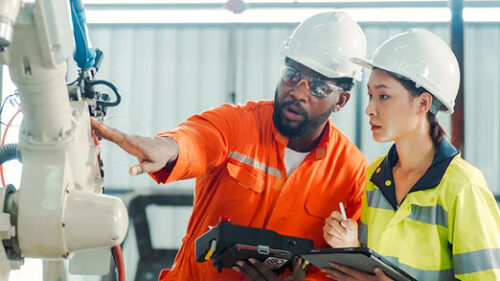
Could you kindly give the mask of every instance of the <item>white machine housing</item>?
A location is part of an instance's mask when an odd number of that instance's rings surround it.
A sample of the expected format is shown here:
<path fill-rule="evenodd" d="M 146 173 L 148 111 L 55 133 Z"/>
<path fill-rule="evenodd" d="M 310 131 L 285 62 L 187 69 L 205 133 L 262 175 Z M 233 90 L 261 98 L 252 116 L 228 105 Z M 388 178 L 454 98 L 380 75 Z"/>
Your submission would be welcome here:
<path fill-rule="evenodd" d="M 37 0 L 33 3 L 23 3 L 19 0 L 1 0 L 0 5 L 0 42 L 4 47 L 0 55 L 1 62 L 8 65 L 11 78 L 18 90 L 24 117 L 19 136 L 19 145 L 23 165 L 20 188 L 12 195 L 15 210 L 5 210 L 4 203 L 7 193 L 5 188 L 0 189 L 0 206 L 4 212 L 0 214 L 0 237 L 4 240 L 15 240 L 22 257 L 49 259 L 70 259 L 74 251 L 115 246 L 123 242 L 128 226 L 128 215 L 124 203 L 118 198 L 103 194 L 103 179 L 101 175 L 97 143 L 91 133 L 88 103 L 80 97 L 70 102 L 66 81 L 66 62 L 73 52 L 74 45 L 68 0 Z M 9 270 L 20 267 L 19 261 L 8 259 L 4 246 L 0 244 L 0 281 L 8 281 Z M 6 26 L 10 23 L 15 23 L 11 32 Z"/>

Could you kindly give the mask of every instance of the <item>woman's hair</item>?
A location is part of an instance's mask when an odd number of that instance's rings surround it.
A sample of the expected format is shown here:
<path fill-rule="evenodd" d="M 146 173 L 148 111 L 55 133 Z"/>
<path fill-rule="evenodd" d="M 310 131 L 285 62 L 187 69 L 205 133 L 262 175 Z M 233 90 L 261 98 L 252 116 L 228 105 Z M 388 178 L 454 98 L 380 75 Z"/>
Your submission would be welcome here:
<path fill-rule="evenodd" d="M 403 87 L 414 97 L 419 97 L 422 93 L 426 92 L 431 93 L 422 87 L 417 87 L 416 83 L 409 79 L 403 76 L 381 69 L 382 70 L 388 73 L 392 76 L 403 85 Z M 430 135 L 433 142 L 436 145 L 443 139 L 446 133 L 437 120 L 436 115 L 428 111 L 427 114 L 427 118 L 429 122 L 430 126 Z M 436 98 L 432 95 L 433 99 Z"/>

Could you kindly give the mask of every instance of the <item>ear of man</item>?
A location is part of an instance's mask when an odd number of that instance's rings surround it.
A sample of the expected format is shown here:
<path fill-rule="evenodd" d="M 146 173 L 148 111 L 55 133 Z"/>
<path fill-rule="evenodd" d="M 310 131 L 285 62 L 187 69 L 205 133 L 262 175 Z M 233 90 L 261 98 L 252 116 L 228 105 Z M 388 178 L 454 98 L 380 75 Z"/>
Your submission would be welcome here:
<path fill-rule="evenodd" d="M 350 92 L 346 92 L 348 91 L 340 93 L 336 103 L 334 107 L 333 112 L 337 112 L 343 108 L 347 103 L 350 99 L 351 95 Z"/>

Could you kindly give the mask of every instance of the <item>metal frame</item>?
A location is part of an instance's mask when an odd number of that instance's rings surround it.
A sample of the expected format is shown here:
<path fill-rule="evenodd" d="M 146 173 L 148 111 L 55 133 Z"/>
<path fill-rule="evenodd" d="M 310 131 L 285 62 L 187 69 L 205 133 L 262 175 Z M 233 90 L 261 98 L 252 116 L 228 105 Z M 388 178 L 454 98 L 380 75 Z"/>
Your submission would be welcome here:
<path fill-rule="evenodd" d="M 245 3 L 247 9 L 287 8 L 295 8 L 299 9 L 308 8 L 393 8 L 397 7 L 406 8 L 427 8 L 448 7 L 451 0 L 435 0 L 433 1 L 393 1 L 389 2 L 385 1 L 378 1 L 374 2 L 360 1 L 326 2 L 302 2 L 282 3 L 269 1 L 265 3 Z M 201 2 L 197 3 L 193 1 L 193 3 L 169 3 L 166 1 L 163 3 L 145 3 L 138 1 L 135 3 L 88 3 L 84 6 L 89 9 L 105 9 L 109 8 L 118 9 L 150 9 L 154 8 L 161 9 L 225 9 L 225 3 L 205 3 Z M 463 1 L 464 7 L 500 7 L 500 1 L 490 1 L 486 0 L 470 1 Z"/>
<path fill-rule="evenodd" d="M 452 17 L 450 25 L 451 47 L 457 59 L 460 70 L 460 77 L 464 77 L 464 32 L 463 9 L 464 0 L 451 0 L 451 7 Z M 465 158 L 465 152 L 464 150 L 465 146 L 464 141 L 465 137 L 464 135 L 465 131 L 464 124 L 465 117 L 464 112 L 464 79 L 460 79 L 460 84 L 458 93 L 455 104 L 455 111 L 452 116 L 452 124 L 451 128 L 452 142 L 461 152 L 463 157 Z"/>
<path fill-rule="evenodd" d="M 134 227 L 139 255 L 136 274 L 134 280 L 156 280 L 159 274 L 162 269 L 171 267 L 177 253 L 178 249 L 153 249 L 151 241 L 151 236 L 149 224 L 146 212 L 146 207 L 150 205 L 171 206 L 193 206 L 193 195 L 156 193 L 146 195 L 138 195 L 131 200 L 129 206 L 129 215 Z"/>

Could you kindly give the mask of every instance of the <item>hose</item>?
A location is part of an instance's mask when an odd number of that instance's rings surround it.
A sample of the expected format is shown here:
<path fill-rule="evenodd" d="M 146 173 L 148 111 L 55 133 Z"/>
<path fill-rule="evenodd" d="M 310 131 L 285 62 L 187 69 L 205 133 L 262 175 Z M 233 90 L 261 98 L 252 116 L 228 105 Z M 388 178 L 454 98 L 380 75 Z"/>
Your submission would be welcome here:
<path fill-rule="evenodd" d="M 9 144 L 0 146 L 0 165 L 8 161 L 15 159 L 21 160 L 21 157 L 20 152 L 18 149 L 18 144 L 16 143 L 13 143 Z"/>

